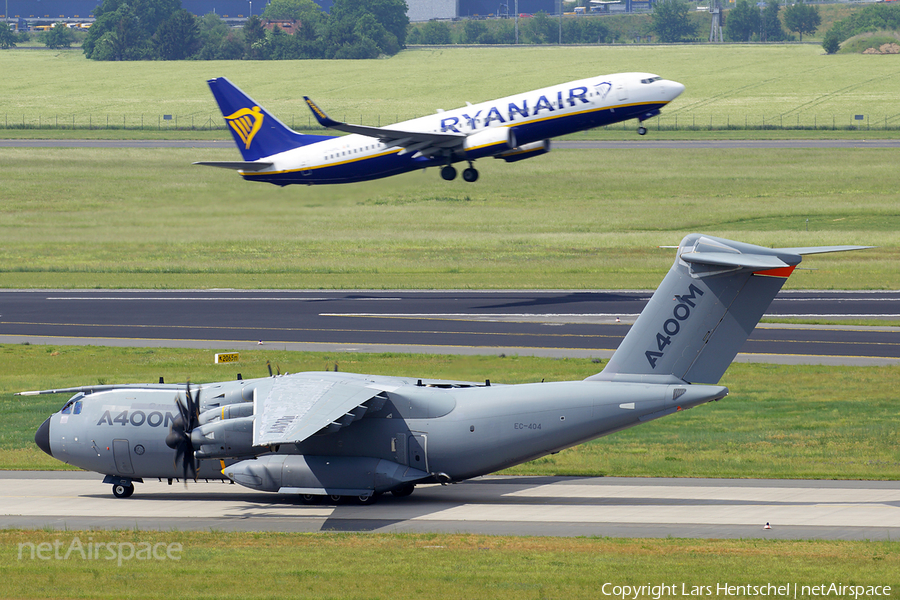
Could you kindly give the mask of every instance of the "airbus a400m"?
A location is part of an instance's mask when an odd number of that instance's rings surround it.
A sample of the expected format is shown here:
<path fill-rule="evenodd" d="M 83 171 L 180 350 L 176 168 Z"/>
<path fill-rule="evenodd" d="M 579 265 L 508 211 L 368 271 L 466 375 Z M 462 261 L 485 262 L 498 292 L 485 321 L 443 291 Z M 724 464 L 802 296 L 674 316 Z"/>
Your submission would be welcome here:
<path fill-rule="evenodd" d="M 340 122 L 329 117 L 309 97 L 303 97 L 320 126 L 352 134 L 340 137 L 300 134 L 286 126 L 225 78 L 210 79 L 208 83 L 241 153 L 244 161 L 202 161 L 195 164 L 234 169 L 246 180 L 278 184 L 330 184 L 371 180 L 429 167 L 439 167 L 442 179 L 451 180 L 458 175 L 453 163 L 468 162 L 463 174 L 464 181 L 475 182 L 479 175 L 472 163 L 478 158 L 492 157 L 513 162 L 550 152 L 550 138 L 600 126 L 636 119 L 641 122 L 660 114 L 660 110 L 684 91 L 684 85 L 647 73 L 619 73 L 583 79 L 430 115 L 384 127 L 363 126 Z M 647 129 L 640 124 L 637 132 L 644 135 Z"/>
<path fill-rule="evenodd" d="M 673 266 L 603 371 L 582 381 L 508 385 L 328 372 L 315 372 L 197 385 L 103 385 L 24 393 L 73 393 L 72 397 L 36 431 L 35 441 L 42 450 L 61 461 L 104 474 L 116 497 L 128 497 L 143 478 L 227 479 L 256 490 L 299 495 L 310 502 L 325 496 L 352 497 L 365 504 L 387 491 L 399 496 L 411 494 L 416 484 L 455 482 L 500 470 L 586 441 L 727 396 L 728 390 L 717 382 L 803 255 L 862 248 L 853 246 L 772 249 L 692 233 L 680 243 Z"/>

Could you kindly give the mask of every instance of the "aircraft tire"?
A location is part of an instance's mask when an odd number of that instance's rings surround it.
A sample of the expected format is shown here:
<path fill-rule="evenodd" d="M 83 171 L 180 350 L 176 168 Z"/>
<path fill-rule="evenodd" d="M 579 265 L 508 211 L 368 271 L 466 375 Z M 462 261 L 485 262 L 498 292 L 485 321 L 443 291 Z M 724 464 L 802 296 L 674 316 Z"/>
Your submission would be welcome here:
<path fill-rule="evenodd" d="M 646 135 L 647 131 L 647 130 L 645 127 L 641 126 L 637 130 L 639 135 Z"/>
<path fill-rule="evenodd" d="M 450 165 L 448 165 L 441 168 L 441 176 L 445 181 L 451 181 L 455 179 L 457 172 L 455 168 Z"/>
<path fill-rule="evenodd" d="M 112 486 L 113 495 L 117 498 L 127 498 L 131 496 L 134 492 L 134 488 L 133 484 L 116 484 Z"/>
<path fill-rule="evenodd" d="M 411 484 L 395 489 L 391 492 L 394 497 L 406 497 L 412 494 L 415 488 L 415 484 Z"/>
<path fill-rule="evenodd" d="M 378 499 L 378 495 L 374 493 L 367 495 L 362 495 L 354 497 L 356 504 L 364 506 L 371 505 L 376 503 Z"/>
<path fill-rule="evenodd" d="M 303 504 L 312 505 L 319 504 L 322 500 L 322 496 L 311 494 L 301 494 L 300 499 Z"/>
<path fill-rule="evenodd" d="M 467 182 L 474 182 L 478 180 L 479 174 L 477 170 L 473 166 L 465 169 L 462 173 L 463 179 Z"/>
<path fill-rule="evenodd" d="M 344 501 L 344 496 L 338 495 L 329 495 L 328 497 L 328 501 L 333 504 L 340 504 Z"/>

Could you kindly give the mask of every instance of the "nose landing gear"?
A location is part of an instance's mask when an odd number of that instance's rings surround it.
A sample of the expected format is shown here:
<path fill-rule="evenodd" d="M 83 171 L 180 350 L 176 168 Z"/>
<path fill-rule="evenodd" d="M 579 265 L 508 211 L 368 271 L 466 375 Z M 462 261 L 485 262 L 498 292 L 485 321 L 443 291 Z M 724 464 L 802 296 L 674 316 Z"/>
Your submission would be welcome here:
<path fill-rule="evenodd" d="M 647 130 L 644 126 L 640 125 L 637 130 L 638 134 L 642 136 L 647 134 Z"/>

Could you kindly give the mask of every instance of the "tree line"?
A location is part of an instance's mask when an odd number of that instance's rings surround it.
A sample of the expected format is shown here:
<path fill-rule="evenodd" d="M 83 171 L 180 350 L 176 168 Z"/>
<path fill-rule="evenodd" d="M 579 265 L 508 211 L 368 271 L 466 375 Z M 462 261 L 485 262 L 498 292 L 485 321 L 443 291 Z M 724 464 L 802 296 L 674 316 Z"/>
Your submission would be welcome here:
<path fill-rule="evenodd" d="M 271 0 L 261 17 L 251 16 L 241 28 L 232 28 L 214 13 L 198 17 L 181 8 L 180 0 L 104 0 L 96 12 L 97 17 L 81 45 L 86 56 L 95 60 L 167 60 L 190 59 L 213 60 L 330 58 L 361 59 L 394 55 L 407 44 L 514 44 L 517 40 L 512 19 L 485 21 L 471 19 L 451 25 L 444 21 L 432 21 L 410 27 L 404 0 L 370 0 L 364 4 L 353 0 L 336 0 L 329 15 L 311 0 Z M 772 42 L 791 41 L 816 32 L 822 21 L 817 7 L 800 1 L 783 8 L 779 0 L 768 0 L 764 5 L 748 0 L 739 0 L 721 16 L 727 42 Z M 609 28 L 607 19 L 578 17 L 559 20 L 540 11 L 531 18 L 519 20 L 519 44 L 597 44 L 617 42 L 622 33 Z M 869 5 L 834 24 L 825 36 L 823 46 L 828 54 L 838 51 L 842 42 L 861 33 L 900 30 L 900 3 Z M 684 0 L 659 0 L 654 6 L 649 28 L 662 43 L 698 41 L 700 25 L 692 5 Z M 53 28 L 39 34 L 39 40 L 51 48 L 69 47 L 77 35 L 60 22 Z M 17 34 L 0 23 L 0 48 L 9 48 L 27 39 L 27 34 Z M 288 33 L 277 24 L 267 28 L 264 21 L 289 23 L 295 31 Z"/>
<path fill-rule="evenodd" d="M 335 0 L 329 15 L 311 0 L 272 0 L 261 16 L 252 15 L 241 28 L 232 28 L 217 15 L 212 13 L 199 17 L 182 8 L 180 0 L 104 0 L 95 11 L 95 20 L 81 45 L 86 58 L 105 61 L 198 59 L 205 60 L 336 58 L 362 59 L 395 54 L 404 46 L 409 23 L 404 0 L 372 0 L 362 3 L 352 0 Z M 40 40 L 52 48 L 71 45 L 71 32 L 61 23 L 41 35 Z M 3 25 L 0 29 L 0 47 L 8 37 L 8 47 L 15 46 L 16 36 Z M 289 34 L 277 24 L 267 28 L 266 21 L 289 23 L 294 32 Z"/>
<path fill-rule="evenodd" d="M 616 36 L 602 20 L 591 18 L 564 19 L 560 27 L 559 20 L 542 11 L 529 18 L 519 20 L 519 42 L 526 44 L 555 44 L 561 40 L 567 44 L 598 44 L 615 42 Z M 463 24 L 455 39 L 453 28 L 445 21 L 430 21 L 419 27 L 411 27 L 406 41 L 411 44 L 434 45 L 445 45 L 453 43 L 487 45 L 517 43 L 514 23 L 511 19 L 493 20 L 489 22 L 469 18 Z"/>

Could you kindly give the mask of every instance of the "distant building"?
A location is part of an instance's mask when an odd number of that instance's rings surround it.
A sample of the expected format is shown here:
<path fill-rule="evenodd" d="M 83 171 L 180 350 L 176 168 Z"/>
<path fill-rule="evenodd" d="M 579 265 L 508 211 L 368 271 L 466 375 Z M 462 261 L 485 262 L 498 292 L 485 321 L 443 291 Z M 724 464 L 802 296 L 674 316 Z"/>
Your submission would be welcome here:
<path fill-rule="evenodd" d="M 478 16 L 484 17 L 491 16 L 505 16 L 514 17 L 516 13 L 516 0 L 459 0 L 459 17 L 467 18 Z M 523 15 L 531 15 L 542 11 L 548 14 L 558 14 L 558 0 L 518 0 L 518 14 Z"/>
<path fill-rule="evenodd" d="M 264 28 L 269 31 L 274 31 L 276 26 L 286 33 L 292 35 L 296 33 L 302 26 L 301 20 L 264 20 L 263 23 Z"/>
<path fill-rule="evenodd" d="M 460 0 L 406 0 L 408 7 L 407 15 L 411 22 L 416 22 L 427 21 L 437 19 L 453 19 L 459 17 L 459 9 L 458 7 Z"/>

